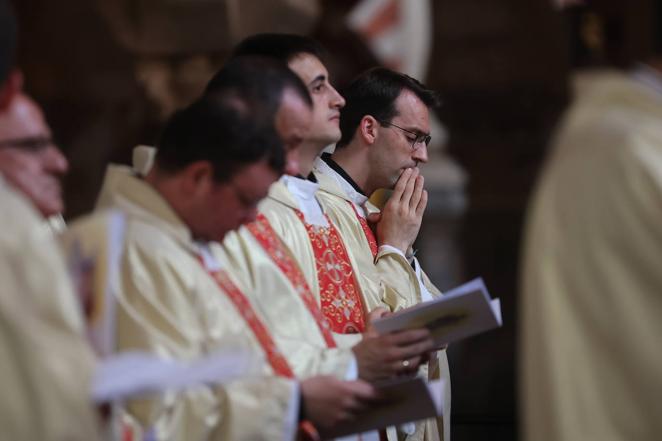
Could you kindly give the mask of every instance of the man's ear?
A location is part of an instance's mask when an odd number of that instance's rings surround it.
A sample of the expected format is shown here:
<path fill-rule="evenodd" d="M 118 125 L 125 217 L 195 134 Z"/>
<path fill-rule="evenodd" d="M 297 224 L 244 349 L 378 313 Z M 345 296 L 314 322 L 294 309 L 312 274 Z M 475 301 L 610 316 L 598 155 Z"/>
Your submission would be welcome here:
<path fill-rule="evenodd" d="M 187 194 L 196 195 L 206 191 L 214 184 L 214 166 L 208 161 L 197 161 L 188 165 L 184 170 L 182 174 L 183 182 L 183 186 Z"/>
<path fill-rule="evenodd" d="M 0 85 L 0 111 L 6 110 L 14 97 L 22 90 L 23 82 L 23 77 L 22 73 L 19 69 L 15 69 L 11 71 L 4 84 Z"/>
<path fill-rule="evenodd" d="M 375 118 L 369 115 L 365 115 L 361 120 L 359 124 L 359 134 L 363 140 L 365 144 L 372 145 L 376 141 L 377 135 L 377 131 L 379 123 Z"/>

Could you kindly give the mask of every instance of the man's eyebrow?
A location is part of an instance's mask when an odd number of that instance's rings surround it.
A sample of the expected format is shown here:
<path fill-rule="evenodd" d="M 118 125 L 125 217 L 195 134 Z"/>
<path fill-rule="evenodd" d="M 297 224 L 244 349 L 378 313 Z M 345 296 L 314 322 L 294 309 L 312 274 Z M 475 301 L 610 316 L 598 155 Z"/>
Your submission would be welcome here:
<path fill-rule="evenodd" d="M 404 126 L 402 127 L 410 131 L 418 134 L 421 135 L 429 136 L 431 134 L 424 131 L 415 126 Z"/>
<path fill-rule="evenodd" d="M 326 76 L 323 74 L 321 74 L 319 75 L 309 82 L 309 85 L 312 85 L 318 82 L 322 82 L 326 80 Z"/>

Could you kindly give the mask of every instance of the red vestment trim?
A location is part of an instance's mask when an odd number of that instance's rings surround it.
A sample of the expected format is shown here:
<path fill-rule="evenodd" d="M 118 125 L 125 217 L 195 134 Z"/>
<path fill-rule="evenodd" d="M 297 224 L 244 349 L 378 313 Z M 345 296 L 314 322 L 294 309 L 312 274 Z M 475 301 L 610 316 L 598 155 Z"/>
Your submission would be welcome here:
<path fill-rule="evenodd" d="M 218 286 L 228 297 L 232 302 L 243 318 L 247 323 L 263 349 L 272 368 L 277 375 L 289 378 L 294 378 L 294 374 L 287 361 L 280 351 L 271 337 L 267 329 L 257 315 L 244 294 L 229 277 L 225 271 L 221 270 L 212 271 L 207 269 L 201 260 L 202 266 L 214 280 Z"/>
<path fill-rule="evenodd" d="M 333 348 L 337 347 L 331 331 L 329 322 L 320 309 L 314 296 L 301 270 L 271 226 L 268 220 L 263 214 L 259 214 L 256 221 L 247 225 L 247 228 L 281 271 L 288 279 L 295 289 L 300 295 L 302 300 L 314 319 L 328 347 Z"/>
<path fill-rule="evenodd" d="M 354 212 L 362 228 L 369 245 L 373 258 L 376 258 L 378 251 L 378 247 L 376 239 L 374 234 L 367 223 L 367 219 L 361 216 L 352 202 L 348 201 Z"/>

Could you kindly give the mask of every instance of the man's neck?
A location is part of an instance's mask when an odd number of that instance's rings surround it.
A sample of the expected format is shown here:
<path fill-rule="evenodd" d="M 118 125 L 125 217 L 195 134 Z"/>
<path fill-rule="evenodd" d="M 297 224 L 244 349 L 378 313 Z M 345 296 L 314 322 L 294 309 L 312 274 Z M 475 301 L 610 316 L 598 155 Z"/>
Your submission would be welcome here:
<path fill-rule="evenodd" d="M 187 210 L 184 206 L 188 198 L 182 197 L 181 193 L 178 188 L 178 184 L 173 177 L 161 175 L 154 167 L 145 177 L 141 178 L 144 182 L 153 188 L 166 202 L 177 216 L 189 229 L 194 239 L 200 240 L 191 227 L 187 214 Z"/>
<path fill-rule="evenodd" d="M 367 156 L 363 152 L 357 151 L 351 148 L 351 144 L 343 148 L 335 150 L 331 157 L 344 171 L 364 193 L 367 196 L 371 195 L 376 189 L 371 187 L 369 180 L 369 164 Z"/>
<path fill-rule="evenodd" d="M 312 172 L 314 163 L 326 146 L 327 145 L 323 145 L 315 143 L 310 143 L 308 144 L 304 144 L 300 149 L 299 159 L 299 163 L 300 175 L 306 177 Z"/>

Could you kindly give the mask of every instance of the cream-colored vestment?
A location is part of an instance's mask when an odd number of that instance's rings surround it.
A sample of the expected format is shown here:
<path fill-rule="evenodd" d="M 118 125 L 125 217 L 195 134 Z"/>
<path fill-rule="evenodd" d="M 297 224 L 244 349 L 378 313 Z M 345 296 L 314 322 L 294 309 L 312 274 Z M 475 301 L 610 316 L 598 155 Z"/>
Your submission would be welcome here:
<path fill-rule="evenodd" d="M 122 211 L 127 217 L 120 266 L 120 283 L 117 301 L 117 351 L 140 350 L 183 361 L 194 360 L 227 349 L 241 348 L 263 357 L 264 351 L 235 306 L 207 272 L 221 267 L 209 251 L 208 244 L 194 241 L 189 230 L 161 195 L 127 168 L 111 166 L 108 171 L 109 178 L 100 199 L 102 205 Z M 256 372 L 246 372 L 246 378 L 223 387 L 200 387 L 178 394 L 165 394 L 155 399 L 135 400 L 127 404 L 127 410 L 141 425 L 146 432 L 151 432 L 158 440 L 263 440 L 292 439 L 295 434 L 299 409 L 298 386 L 294 381 L 276 376 L 265 360 Z"/>
<path fill-rule="evenodd" d="M 66 266 L 54 237 L 42 218 L 25 198 L 7 184 L 0 175 L 0 215 L 2 227 L 0 231 L 0 379 L 2 394 L 0 401 L 0 437 L 10 440 L 59 441 L 85 441 L 98 439 L 98 422 L 95 410 L 90 400 L 90 386 L 95 364 L 92 352 L 84 338 L 81 311 Z"/>
<path fill-rule="evenodd" d="M 358 271 L 365 277 L 377 280 L 384 286 L 385 303 L 394 311 L 409 307 L 442 294 L 421 269 L 418 260 L 414 260 L 415 270 L 403 254 L 392 247 L 380 246 L 377 255 L 374 259 L 368 240 L 357 215 L 365 219 L 366 213 L 379 212 L 378 208 L 371 204 L 366 197 L 355 190 L 342 176 L 337 173 L 320 158 L 317 158 L 314 170 L 320 186 L 317 196 L 325 212 L 338 228 L 343 240 L 353 251 L 357 264 Z M 451 397 L 450 376 L 446 352 L 442 350 L 437 352 L 437 357 L 433 358 L 427 366 L 421 369 L 421 373 L 431 379 L 444 378 L 446 386 L 444 396 L 444 413 L 439 426 L 436 420 L 427 420 L 425 426 L 419 423 L 416 432 L 405 438 L 410 440 L 419 439 L 433 440 L 439 438 L 450 441 L 450 415 Z"/>
<path fill-rule="evenodd" d="M 583 87 L 561 126 L 529 209 L 522 265 L 521 308 L 523 316 L 520 331 L 521 357 L 521 397 L 525 440 L 534 441 L 580 440 L 585 441 L 658 440 L 662 435 L 662 188 L 662 82 L 653 74 L 640 71 L 637 79 L 614 73 L 603 74 Z"/>

